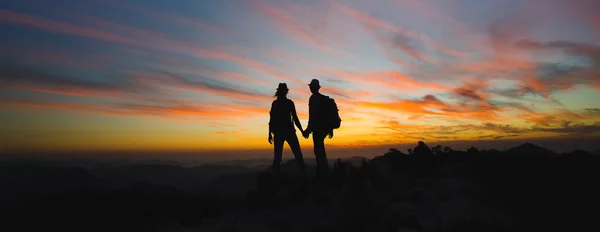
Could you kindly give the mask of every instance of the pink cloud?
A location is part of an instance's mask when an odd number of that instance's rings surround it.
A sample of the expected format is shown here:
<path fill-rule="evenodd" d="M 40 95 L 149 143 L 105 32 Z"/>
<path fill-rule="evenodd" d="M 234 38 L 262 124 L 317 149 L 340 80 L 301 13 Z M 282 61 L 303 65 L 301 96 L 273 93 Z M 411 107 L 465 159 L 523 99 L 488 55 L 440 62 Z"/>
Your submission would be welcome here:
<path fill-rule="evenodd" d="M 372 84 L 404 91 L 417 92 L 423 89 L 429 89 L 443 91 L 447 91 L 450 89 L 445 86 L 436 84 L 420 82 L 401 73 L 396 71 L 365 72 L 355 73 L 329 69 L 325 67 L 324 72 L 334 76 L 341 77 L 348 81 L 361 83 Z"/>
<path fill-rule="evenodd" d="M 161 86 L 176 90 L 195 92 L 227 97 L 233 100 L 271 101 L 273 99 L 269 97 L 259 93 L 247 92 L 243 90 L 237 89 L 233 86 L 225 86 L 210 84 L 205 82 L 186 79 L 183 77 L 172 74 L 168 74 L 166 75 L 151 77 L 136 76 L 135 79 L 146 86 Z"/>
<path fill-rule="evenodd" d="M 373 17 L 361 11 L 342 4 L 336 1 L 333 5 L 343 12 L 351 16 L 356 20 L 361 22 L 371 27 L 385 30 L 394 32 L 399 34 L 405 37 L 415 40 L 424 40 L 435 49 L 454 56 L 457 57 L 464 57 L 464 53 L 457 51 L 435 41 L 428 36 L 424 34 L 397 27 L 392 24 L 379 19 Z"/>
<path fill-rule="evenodd" d="M 227 61 L 239 64 L 249 69 L 253 70 L 270 75 L 279 79 L 293 82 L 298 83 L 303 83 L 296 79 L 282 74 L 276 71 L 275 68 L 269 65 L 243 57 L 237 56 L 231 54 L 207 49 L 198 48 L 194 50 L 194 54 L 203 57 L 207 57 L 213 59 Z"/>
<path fill-rule="evenodd" d="M 251 0 L 252 5 L 271 20 L 278 25 L 288 33 L 290 37 L 308 45 L 313 46 L 322 51 L 328 53 L 335 53 L 335 50 L 329 46 L 327 39 L 317 33 L 305 24 L 306 19 L 300 19 L 293 15 L 299 10 L 306 11 L 298 5 L 292 3 L 285 9 L 276 7 L 273 5 L 264 4 L 258 0 Z"/>

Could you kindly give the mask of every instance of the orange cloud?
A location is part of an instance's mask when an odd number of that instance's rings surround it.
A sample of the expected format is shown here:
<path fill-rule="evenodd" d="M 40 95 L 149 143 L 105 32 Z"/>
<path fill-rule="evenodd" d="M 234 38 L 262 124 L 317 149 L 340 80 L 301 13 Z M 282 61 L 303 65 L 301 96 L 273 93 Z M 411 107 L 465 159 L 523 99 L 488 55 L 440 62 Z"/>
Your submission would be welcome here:
<path fill-rule="evenodd" d="M 440 85 L 434 84 L 425 83 L 418 81 L 414 80 L 403 74 L 399 72 L 391 71 L 393 72 L 385 72 L 381 75 L 393 77 L 395 80 L 403 84 L 406 84 L 418 87 L 436 90 L 440 90 L 444 91 L 448 90 L 448 87 Z"/>
<path fill-rule="evenodd" d="M 73 103 L 63 103 L 41 102 L 32 101 L 14 100 L 4 100 L 0 99 L 0 103 L 6 107 L 12 106 L 17 107 L 21 110 L 32 110 L 40 108 L 53 109 L 68 110 L 72 111 L 87 112 L 96 113 L 104 115 L 121 116 L 130 116 L 131 114 L 121 111 L 103 107 L 92 105 L 81 104 Z"/>
<path fill-rule="evenodd" d="M 559 109 L 551 113 L 541 113 L 530 111 L 526 113 L 519 115 L 518 117 L 528 122 L 541 126 L 547 127 L 561 125 L 565 123 L 570 123 L 570 120 L 581 120 L 586 118 L 584 115 L 572 112 L 572 111 L 564 109 Z"/>
<path fill-rule="evenodd" d="M 410 124 L 402 124 L 397 121 L 393 120 L 387 120 L 389 121 L 384 121 L 382 122 L 383 126 L 382 128 L 398 132 L 407 132 L 405 133 L 415 132 L 415 130 L 424 131 L 429 131 L 429 130 L 437 128 L 437 126 L 418 125 Z"/>
<path fill-rule="evenodd" d="M 543 126 L 550 126 L 555 123 L 557 122 L 557 117 L 552 115 L 537 113 L 530 113 L 526 114 L 523 114 L 518 117 L 528 122 Z"/>
<path fill-rule="evenodd" d="M 533 92 L 540 93 L 542 96 L 547 97 L 549 96 L 549 89 L 547 85 L 541 81 L 534 77 L 528 76 L 526 76 L 523 80 L 522 90 L 526 92 Z"/>
<path fill-rule="evenodd" d="M 264 115 L 268 115 L 268 109 L 258 107 L 226 105 L 228 106 L 208 105 L 200 106 L 178 102 L 167 104 L 152 104 L 122 103 L 116 103 L 103 105 L 85 104 L 65 102 L 32 101 L 18 100 L 0 100 L 0 103 L 6 107 L 17 107 L 18 110 L 33 110 L 42 108 L 45 109 L 55 109 L 114 116 L 151 117 L 156 117 L 172 119 L 185 120 L 194 119 L 188 117 L 196 117 L 195 120 L 208 120 L 213 121 L 217 119 L 238 119 Z"/>
<path fill-rule="evenodd" d="M 463 119 L 474 119 L 488 121 L 496 121 L 502 119 L 497 113 L 501 111 L 501 110 L 487 104 L 471 105 L 453 105 L 442 101 L 432 95 L 425 95 L 422 99 L 416 100 L 397 99 L 396 101 L 390 103 L 370 102 L 362 102 L 358 104 L 363 107 L 381 109 L 401 113 L 409 114 L 411 119 L 416 119 L 427 115 L 451 117 L 455 117 Z"/>
<path fill-rule="evenodd" d="M 121 90 L 105 90 L 95 89 L 83 87 L 59 87 L 45 86 L 41 86 L 30 84 L 11 84 L 6 87 L 24 90 L 40 92 L 51 93 L 56 94 L 76 96 L 83 97 L 89 97 L 112 98 L 121 98 L 126 94 Z"/>
<path fill-rule="evenodd" d="M 478 79 L 474 80 L 468 81 L 450 91 L 454 94 L 480 103 L 481 104 L 487 104 L 488 96 L 484 91 L 487 91 L 487 81 L 482 79 Z"/>

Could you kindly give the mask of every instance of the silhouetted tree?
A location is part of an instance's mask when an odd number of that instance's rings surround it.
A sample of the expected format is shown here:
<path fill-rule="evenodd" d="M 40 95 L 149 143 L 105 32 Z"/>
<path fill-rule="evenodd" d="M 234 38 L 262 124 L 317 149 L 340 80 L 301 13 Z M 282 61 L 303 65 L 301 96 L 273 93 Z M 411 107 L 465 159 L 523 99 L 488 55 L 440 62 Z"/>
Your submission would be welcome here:
<path fill-rule="evenodd" d="M 402 152 L 397 149 L 393 148 L 390 148 L 386 154 L 387 155 L 405 155 Z"/>
<path fill-rule="evenodd" d="M 444 148 L 444 152 L 447 153 L 451 153 L 453 150 L 451 147 L 447 146 L 445 147 Z"/>
<path fill-rule="evenodd" d="M 444 153 L 442 145 L 438 145 L 436 146 L 435 146 L 431 149 L 433 153 L 433 154 L 438 155 L 443 155 Z"/>
<path fill-rule="evenodd" d="M 415 147 L 413 151 L 415 155 L 433 155 L 432 151 L 431 150 L 423 141 L 419 141 L 417 146 Z"/>
<path fill-rule="evenodd" d="M 476 154 L 480 151 L 478 149 L 474 147 L 470 147 L 467 151 L 467 153 L 473 155 L 471 154 Z"/>

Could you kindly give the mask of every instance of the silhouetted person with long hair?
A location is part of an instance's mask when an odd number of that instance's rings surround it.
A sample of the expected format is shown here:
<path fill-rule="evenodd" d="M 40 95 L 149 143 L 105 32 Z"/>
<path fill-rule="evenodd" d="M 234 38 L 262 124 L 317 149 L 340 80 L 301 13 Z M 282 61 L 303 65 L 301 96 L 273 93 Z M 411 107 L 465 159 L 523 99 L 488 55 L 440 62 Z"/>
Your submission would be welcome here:
<path fill-rule="evenodd" d="M 328 134 L 331 139 L 333 136 L 333 129 L 330 129 L 325 126 L 324 103 L 326 97 L 319 92 L 320 88 L 320 84 L 317 79 L 313 79 L 309 85 L 310 90 L 312 94 L 309 100 L 309 119 L 307 128 L 302 135 L 307 139 L 311 132 L 313 136 L 314 151 L 317 165 L 316 168 L 317 180 L 320 180 L 329 175 L 329 168 L 325 149 L 324 140 Z"/>
<path fill-rule="evenodd" d="M 275 94 L 276 100 L 273 101 L 270 112 L 269 131 L 268 140 L 270 144 L 274 144 L 274 151 L 273 170 L 276 174 L 280 172 L 280 164 L 282 159 L 283 145 L 286 140 L 294 155 L 296 161 L 299 166 L 299 170 L 302 176 L 305 172 L 305 165 L 293 122 L 303 134 L 304 132 L 297 115 L 294 102 L 286 97 L 289 90 L 286 83 L 280 83 Z"/>

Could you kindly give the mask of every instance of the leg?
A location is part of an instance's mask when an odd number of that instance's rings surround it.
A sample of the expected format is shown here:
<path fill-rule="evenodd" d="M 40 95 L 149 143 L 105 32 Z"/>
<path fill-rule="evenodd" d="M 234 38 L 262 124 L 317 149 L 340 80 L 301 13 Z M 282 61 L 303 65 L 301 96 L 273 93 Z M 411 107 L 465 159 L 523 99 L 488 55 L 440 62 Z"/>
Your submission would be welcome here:
<path fill-rule="evenodd" d="M 279 173 L 280 169 L 280 165 L 282 158 L 284 139 L 281 134 L 276 133 L 274 136 L 274 158 L 272 168 L 275 173 Z"/>
<path fill-rule="evenodd" d="M 286 138 L 286 139 L 294 155 L 296 161 L 299 167 L 299 170 L 301 174 L 305 174 L 305 165 L 299 142 L 297 135 L 293 132 Z"/>
<path fill-rule="evenodd" d="M 328 175 L 329 169 L 328 163 L 325 151 L 324 142 L 326 136 L 324 133 L 320 132 L 313 132 L 314 151 L 317 164 L 316 170 L 317 172 L 317 177 L 324 177 Z"/>

